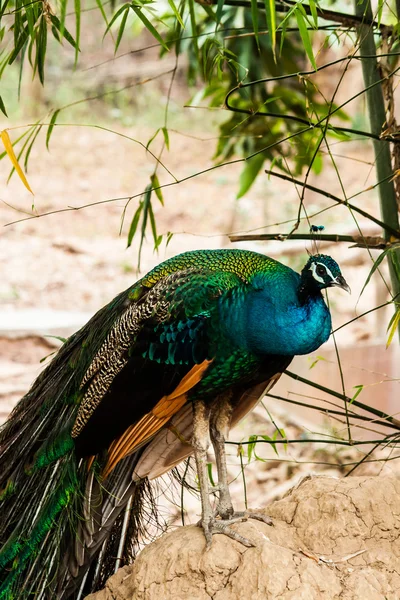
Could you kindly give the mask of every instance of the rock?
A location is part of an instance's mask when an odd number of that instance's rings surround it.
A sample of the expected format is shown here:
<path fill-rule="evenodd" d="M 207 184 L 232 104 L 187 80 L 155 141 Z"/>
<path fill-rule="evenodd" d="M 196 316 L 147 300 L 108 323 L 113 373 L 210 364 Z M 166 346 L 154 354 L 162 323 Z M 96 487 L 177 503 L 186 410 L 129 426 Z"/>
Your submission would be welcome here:
<path fill-rule="evenodd" d="M 400 479 L 388 477 L 354 477 L 342 480 L 322 476 L 305 479 L 282 499 L 269 505 L 264 511 L 274 519 L 273 527 L 253 520 L 233 525 L 235 529 L 254 542 L 255 548 L 247 548 L 223 535 L 215 535 L 210 550 L 206 551 L 203 533 L 197 526 L 182 527 L 164 535 L 143 550 L 133 566 L 124 567 L 109 579 L 104 590 L 87 596 L 87 600 L 244 600 L 398 600 L 400 596 Z"/>

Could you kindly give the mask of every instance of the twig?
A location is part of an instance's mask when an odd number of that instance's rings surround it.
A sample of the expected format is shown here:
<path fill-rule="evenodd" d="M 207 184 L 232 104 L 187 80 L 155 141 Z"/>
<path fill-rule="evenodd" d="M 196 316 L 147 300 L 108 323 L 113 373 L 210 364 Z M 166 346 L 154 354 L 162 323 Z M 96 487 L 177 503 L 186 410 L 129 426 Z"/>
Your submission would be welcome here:
<path fill-rule="evenodd" d="M 358 235 L 318 234 L 318 241 L 325 242 L 335 242 L 355 243 L 351 248 L 363 248 L 368 247 L 374 249 L 384 249 L 390 245 L 382 237 L 372 236 L 367 236 L 363 237 Z M 228 236 L 231 242 L 247 241 L 262 241 L 269 240 L 284 241 L 288 238 L 288 234 L 278 233 L 272 233 L 268 234 L 234 234 Z M 296 234 L 290 234 L 290 240 L 315 240 L 315 234 L 310 234 L 294 233 Z"/>

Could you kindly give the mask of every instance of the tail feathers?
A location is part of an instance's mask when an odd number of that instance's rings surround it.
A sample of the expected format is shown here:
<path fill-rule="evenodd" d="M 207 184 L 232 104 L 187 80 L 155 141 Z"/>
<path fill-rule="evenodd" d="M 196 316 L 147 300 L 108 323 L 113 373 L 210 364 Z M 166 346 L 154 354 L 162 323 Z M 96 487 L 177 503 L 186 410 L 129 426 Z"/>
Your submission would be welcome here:
<path fill-rule="evenodd" d="M 79 487 L 77 475 L 69 455 L 54 465 L 48 473 L 41 473 L 41 479 L 48 477 L 47 484 L 40 484 L 40 477 L 36 474 L 32 478 L 37 487 L 26 485 L 27 490 L 21 490 L 8 499 L 8 514 L 14 512 L 14 520 L 8 522 L 9 527 L 3 527 L 3 535 L 8 536 L 0 552 L 0 600 L 8 600 L 15 597 L 22 598 L 37 592 L 38 581 L 51 578 L 55 572 L 54 558 L 58 556 L 58 540 L 71 525 L 71 508 Z M 24 492 L 28 490 L 29 495 Z"/>
<path fill-rule="evenodd" d="M 73 550 L 65 554 L 62 566 L 58 573 L 57 599 L 69 600 L 74 592 L 80 592 L 72 597 L 79 599 L 102 588 L 109 577 L 120 567 L 133 561 L 140 545 L 140 541 L 148 535 L 148 526 L 152 527 L 156 525 L 159 531 L 154 500 L 152 498 L 150 486 L 147 481 L 134 482 L 132 478 L 133 467 L 132 459 L 137 457 L 130 456 L 120 463 L 104 485 L 91 473 L 86 485 L 84 505 L 85 518 L 79 522 Z"/>

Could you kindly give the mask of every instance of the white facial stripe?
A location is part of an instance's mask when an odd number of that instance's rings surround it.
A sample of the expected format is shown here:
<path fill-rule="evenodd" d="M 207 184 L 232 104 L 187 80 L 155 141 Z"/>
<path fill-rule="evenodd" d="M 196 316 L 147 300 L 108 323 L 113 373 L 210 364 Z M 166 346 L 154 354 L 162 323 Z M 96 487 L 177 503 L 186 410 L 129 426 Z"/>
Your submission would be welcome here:
<path fill-rule="evenodd" d="M 316 267 L 319 265 L 323 267 L 331 279 L 333 281 L 337 281 L 336 280 L 333 276 L 332 272 L 330 270 L 325 264 L 321 263 L 312 263 L 311 266 L 312 274 L 314 278 L 314 279 L 323 284 L 325 283 L 324 279 L 317 274 L 316 271 Z"/>

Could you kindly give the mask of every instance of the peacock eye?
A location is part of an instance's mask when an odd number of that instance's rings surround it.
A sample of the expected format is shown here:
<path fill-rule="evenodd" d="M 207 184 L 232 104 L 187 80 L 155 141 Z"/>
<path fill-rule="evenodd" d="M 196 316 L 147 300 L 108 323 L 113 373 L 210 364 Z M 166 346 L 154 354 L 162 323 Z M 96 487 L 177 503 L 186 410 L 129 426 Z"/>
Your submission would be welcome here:
<path fill-rule="evenodd" d="M 316 270 L 317 275 L 320 276 L 324 276 L 326 274 L 326 270 L 324 266 L 320 265 L 317 265 Z"/>

